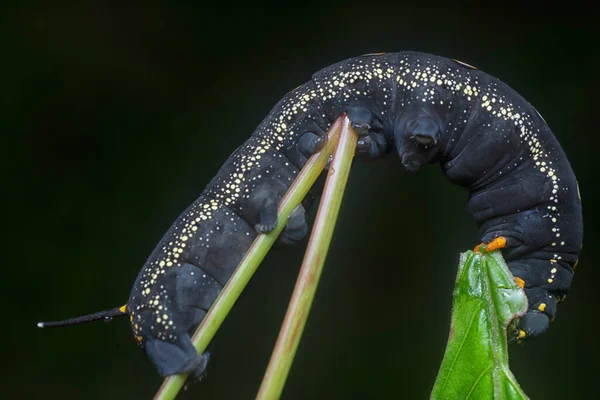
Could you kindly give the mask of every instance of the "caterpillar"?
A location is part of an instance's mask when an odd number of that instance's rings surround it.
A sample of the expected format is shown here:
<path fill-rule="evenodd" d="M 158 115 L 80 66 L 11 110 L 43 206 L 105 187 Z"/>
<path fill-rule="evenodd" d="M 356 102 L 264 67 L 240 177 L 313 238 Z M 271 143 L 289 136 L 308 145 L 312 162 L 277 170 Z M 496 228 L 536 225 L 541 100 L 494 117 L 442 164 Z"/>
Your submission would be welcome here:
<path fill-rule="evenodd" d="M 341 113 L 346 113 L 358 135 L 357 156 L 366 159 L 379 158 L 395 150 L 406 170 L 415 171 L 427 164 L 439 163 L 446 178 L 469 191 L 467 210 L 479 228 L 481 242 L 501 250 L 516 281 L 524 290 L 529 301 L 528 312 L 520 318 L 513 336 L 520 341 L 546 332 L 569 288 L 582 244 L 583 233 L 581 200 L 575 175 L 559 143 L 542 117 L 526 100 L 500 80 L 460 61 L 418 52 L 370 54 L 345 60 L 316 72 L 311 80 L 288 93 L 270 112 L 250 137 L 231 155 L 196 201 L 180 215 L 152 252 L 137 277 L 126 306 L 68 320 L 39 324 L 39 326 L 59 326 L 127 315 L 135 338 L 162 377 L 183 372 L 199 377 L 207 366 L 208 354 L 197 355 L 190 338 L 256 236 L 273 230 L 277 221 L 277 204 L 309 157 L 319 150 L 329 126 Z M 293 211 L 279 240 L 282 244 L 293 244 L 303 239 L 308 231 L 305 212 L 311 201 L 310 197 Z"/>

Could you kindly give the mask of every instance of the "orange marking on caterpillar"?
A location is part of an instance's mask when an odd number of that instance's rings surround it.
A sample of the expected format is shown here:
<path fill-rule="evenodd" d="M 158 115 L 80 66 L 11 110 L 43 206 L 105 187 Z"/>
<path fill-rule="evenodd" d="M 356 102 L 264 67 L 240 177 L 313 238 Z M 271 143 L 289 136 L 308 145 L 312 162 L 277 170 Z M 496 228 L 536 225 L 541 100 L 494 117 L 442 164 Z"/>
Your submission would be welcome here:
<path fill-rule="evenodd" d="M 523 289 L 525 288 L 525 282 L 522 278 L 518 277 L 514 277 L 514 280 L 517 285 Z"/>
<path fill-rule="evenodd" d="M 485 250 L 488 252 L 495 251 L 493 250 L 501 249 L 506 247 L 506 238 L 502 236 L 500 236 L 496 238 L 485 247 Z"/>
<path fill-rule="evenodd" d="M 483 252 L 484 251 L 487 253 L 491 252 L 495 250 L 501 249 L 506 247 L 506 238 L 502 236 L 499 236 L 486 245 L 485 243 L 481 243 L 476 246 L 475 245 L 474 252 L 479 253 Z"/>

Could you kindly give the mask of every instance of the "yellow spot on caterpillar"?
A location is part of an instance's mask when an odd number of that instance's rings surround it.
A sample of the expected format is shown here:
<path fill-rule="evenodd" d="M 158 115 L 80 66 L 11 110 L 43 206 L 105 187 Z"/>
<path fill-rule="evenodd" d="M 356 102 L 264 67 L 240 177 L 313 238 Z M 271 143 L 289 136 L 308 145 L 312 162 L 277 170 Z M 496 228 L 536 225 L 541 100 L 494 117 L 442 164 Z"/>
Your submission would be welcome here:
<path fill-rule="evenodd" d="M 118 309 L 123 313 L 126 313 L 126 305 L 123 306 Z"/>
<path fill-rule="evenodd" d="M 553 281 L 552 277 L 551 279 L 550 277 L 547 281 L 548 283 L 552 283 Z"/>
<path fill-rule="evenodd" d="M 519 329 L 518 331 L 517 338 L 520 339 L 524 339 L 527 335 L 527 333 L 523 330 Z"/>
<path fill-rule="evenodd" d="M 142 337 L 140 336 L 136 336 L 136 340 L 139 342 L 143 341 L 142 340 Z"/>
<path fill-rule="evenodd" d="M 542 312 L 544 312 L 546 307 L 546 304 L 545 303 L 541 303 L 538 307 L 538 310 Z"/>

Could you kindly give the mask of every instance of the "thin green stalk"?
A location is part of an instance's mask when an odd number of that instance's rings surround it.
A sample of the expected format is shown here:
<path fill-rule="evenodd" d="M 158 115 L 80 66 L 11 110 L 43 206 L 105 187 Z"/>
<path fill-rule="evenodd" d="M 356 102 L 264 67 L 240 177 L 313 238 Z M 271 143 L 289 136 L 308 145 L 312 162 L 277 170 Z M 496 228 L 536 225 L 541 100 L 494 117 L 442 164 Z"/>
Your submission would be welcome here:
<path fill-rule="evenodd" d="M 320 152 L 310 158 L 293 183 L 280 203 L 278 211 L 278 225 L 270 234 L 258 235 L 219 296 L 199 326 L 192 338 L 192 342 L 199 353 L 203 353 L 250 279 L 284 227 L 290 214 L 302 201 L 324 168 L 337 143 L 342 122 L 340 117 L 331 126 L 327 135 L 327 141 Z M 155 396 L 154 400 L 170 400 L 174 398 L 183 386 L 187 378 L 187 374 L 169 376 L 165 380 Z"/>
<path fill-rule="evenodd" d="M 294 291 L 276 344 L 267 369 L 257 396 L 259 400 L 279 399 L 281 395 L 311 308 L 333 233 L 355 150 L 357 137 L 347 118 L 344 118 L 341 134 L 328 175 L 311 236 Z"/>

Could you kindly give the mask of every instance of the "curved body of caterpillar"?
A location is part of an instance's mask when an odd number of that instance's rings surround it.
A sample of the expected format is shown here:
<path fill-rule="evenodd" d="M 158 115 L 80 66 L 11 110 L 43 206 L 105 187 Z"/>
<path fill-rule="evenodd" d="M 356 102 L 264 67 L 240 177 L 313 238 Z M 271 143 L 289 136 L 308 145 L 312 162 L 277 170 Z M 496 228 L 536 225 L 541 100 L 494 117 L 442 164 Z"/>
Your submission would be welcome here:
<path fill-rule="evenodd" d="M 135 337 L 162 376 L 189 371 L 200 375 L 206 364 L 205 357 L 197 355 L 190 341 L 190 336 L 207 312 L 257 234 L 270 231 L 276 224 L 276 205 L 310 154 L 317 150 L 324 132 L 342 112 L 346 112 L 359 135 L 357 154 L 369 158 L 380 157 L 395 149 L 406 169 L 414 171 L 426 164 L 439 162 L 449 180 L 469 190 L 468 210 L 479 227 L 482 240 L 486 243 L 500 236 L 507 238 L 503 254 L 513 274 L 519 278 L 529 299 L 529 310 L 519 321 L 519 337 L 534 336 L 544 331 L 569 287 L 582 242 L 582 214 L 576 179 L 565 155 L 547 125 L 531 105 L 501 81 L 469 66 L 450 59 L 417 52 L 403 52 L 363 56 L 346 60 L 317 72 L 310 81 L 289 93 L 278 103 L 246 142 L 234 152 L 200 196 L 174 223 L 145 263 L 134 285 L 126 308 Z M 299 206 L 290 219 L 280 241 L 291 243 L 300 240 L 307 232 L 303 208 Z"/>

